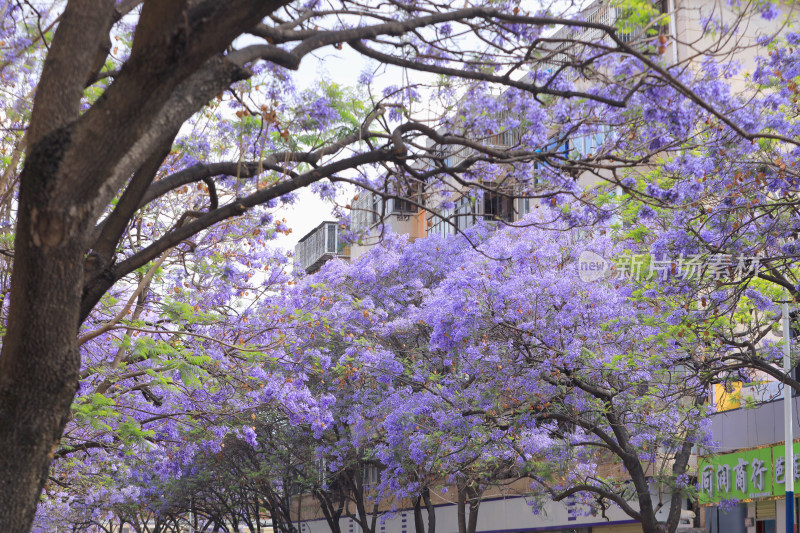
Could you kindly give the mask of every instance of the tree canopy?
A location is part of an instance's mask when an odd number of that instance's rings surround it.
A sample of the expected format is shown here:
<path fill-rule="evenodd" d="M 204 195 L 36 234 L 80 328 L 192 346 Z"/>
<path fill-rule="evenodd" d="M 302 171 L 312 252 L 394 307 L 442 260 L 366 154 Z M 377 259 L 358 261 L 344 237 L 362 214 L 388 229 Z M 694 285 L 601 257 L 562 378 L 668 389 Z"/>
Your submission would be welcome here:
<path fill-rule="evenodd" d="M 771 303 L 782 290 L 796 297 L 796 79 L 797 35 L 764 36 L 753 45 L 742 32 L 751 16 L 773 21 L 781 14 L 773 2 L 736 3 L 698 17 L 706 40 L 690 41 L 668 30 L 671 16 L 639 0 L 619 2 L 616 20 L 601 20 L 566 3 L 472 2 L 461 8 L 438 2 L 195 0 L 73 0 L 55 3 L 3 2 L 0 74 L 4 89 L 0 214 L 3 226 L 3 342 L 0 354 L 0 531 L 30 531 L 42 491 L 66 513 L 99 500 L 121 504 L 155 475 L 164 483 L 223 449 L 227 437 L 259 447 L 257 427 L 307 427 L 315 440 L 336 435 L 334 456 L 373 432 L 391 444 L 373 448 L 374 459 L 397 466 L 385 490 L 423 487 L 428 467 L 451 476 L 465 495 L 483 482 L 464 475 L 488 470 L 532 476 L 557 499 L 575 491 L 625 504 L 613 482 L 592 478 L 591 455 L 574 438 L 617 454 L 636 485 L 655 445 L 667 448 L 684 467 L 688 444 L 700 440 L 700 388 L 757 369 L 800 389 L 772 364 L 777 345 L 766 337 L 777 318 Z M 408 251 L 397 243 L 375 254 L 388 268 L 405 253 L 409 264 L 378 274 L 362 261 L 349 274 L 362 288 L 308 280 L 292 291 L 286 256 L 269 248 L 269 239 L 289 229 L 279 211 L 306 188 L 329 200 L 347 183 L 386 198 L 404 197 L 436 220 L 456 222 L 455 202 L 465 198 L 475 206 L 488 194 L 531 200 L 543 213 L 523 220 L 531 233 L 462 234 L 449 254 L 434 253 L 434 240 Z M 580 252 L 566 235 L 593 226 L 607 235 L 590 245 L 599 253 L 652 251 L 654 260 L 697 255 L 760 258 L 740 277 L 707 276 L 690 282 L 675 269 L 633 287 L 566 285 L 565 260 Z M 367 67 L 355 88 L 328 81 L 302 90 L 293 78 L 323 52 L 363 58 Z M 537 471 L 536 463 L 568 442 L 586 467 L 574 480 Z M 408 432 L 456 411 L 475 426 L 446 425 L 447 433 Z M 336 407 L 364 401 L 377 425 L 342 419 Z M 762 53 L 749 77 L 736 65 L 745 44 Z M 639 486 L 638 509 L 625 509 L 651 528 L 659 528 Z M 474 458 L 475 449 L 458 445 L 467 436 L 492 447 L 495 456 Z M 383 68 L 407 74 L 389 87 L 374 77 Z M 372 399 L 348 382 L 362 379 L 376 387 Z M 609 184 L 588 191 L 580 181 L 589 174 Z M 677 64 L 666 54 L 680 45 L 689 51 Z M 376 374 L 362 375 L 364 360 L 373 353 Z M 631 429 L 626 435 L 612 418 L 623 413 Z M 683 470 L 664 475 L 682 489 Z M 119 479 L 135 481 L 122 492 L 110 489 Z M 678 368 L 686 375 L 676 387 L 670 379 Z M 339 397 L 327 387 L 345 380 Z M 325 355 L 333 340 L 344 351 Z M 472 306 L 477 294 L 491 307 Z M 528 429 L 512 432 L 511 419 Z"/>

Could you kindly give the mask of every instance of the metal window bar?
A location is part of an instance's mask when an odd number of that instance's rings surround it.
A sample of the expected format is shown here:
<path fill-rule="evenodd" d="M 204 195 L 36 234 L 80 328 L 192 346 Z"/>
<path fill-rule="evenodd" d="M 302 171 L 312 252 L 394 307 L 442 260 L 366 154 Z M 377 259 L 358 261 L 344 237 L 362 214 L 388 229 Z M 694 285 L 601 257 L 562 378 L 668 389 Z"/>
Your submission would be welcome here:
<path fill-rule="evenodd" d="M 326 260 L 339 254 L 339 245 L 340 237 L 337 223 L 333 222 L 327 222 L 322 224 L 299 242 L 295 248 L 295 265 L 301 269 L 307 271 L 312 268 L 317 266 Z"/>

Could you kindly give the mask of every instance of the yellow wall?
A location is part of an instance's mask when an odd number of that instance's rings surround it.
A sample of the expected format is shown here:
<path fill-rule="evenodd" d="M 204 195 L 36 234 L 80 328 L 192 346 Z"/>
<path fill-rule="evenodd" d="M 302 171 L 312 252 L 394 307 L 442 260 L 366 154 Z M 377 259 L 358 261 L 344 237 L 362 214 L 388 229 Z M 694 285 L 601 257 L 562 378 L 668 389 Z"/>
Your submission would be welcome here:
<path fill-rule="evenodd" d="M 716 410 L 719 412 L 737 408 L 740 408 L 742 383 L 740 382 L 734 382 L 727 385 L 728 390 L 726 390 L 726 385 L 720 384 L 714 384 L 714 399 Z"/>

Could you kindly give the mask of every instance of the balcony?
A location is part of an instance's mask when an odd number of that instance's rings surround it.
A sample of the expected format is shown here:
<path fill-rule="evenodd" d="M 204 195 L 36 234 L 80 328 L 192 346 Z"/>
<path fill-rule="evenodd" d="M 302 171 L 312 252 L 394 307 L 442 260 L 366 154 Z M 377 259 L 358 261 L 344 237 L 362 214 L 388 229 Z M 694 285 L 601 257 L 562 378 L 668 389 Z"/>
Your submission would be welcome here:
<path fill-rule="evenodd" d="M 322 223 L 302 238 L 295 247 L 294 256 L 294 267 L 310 274 L 320 269 L 323 264 L 334 257 L 340 257 L 349 258 L 349 249 L 342 240 L 337 222 L 327 221 Z"/>

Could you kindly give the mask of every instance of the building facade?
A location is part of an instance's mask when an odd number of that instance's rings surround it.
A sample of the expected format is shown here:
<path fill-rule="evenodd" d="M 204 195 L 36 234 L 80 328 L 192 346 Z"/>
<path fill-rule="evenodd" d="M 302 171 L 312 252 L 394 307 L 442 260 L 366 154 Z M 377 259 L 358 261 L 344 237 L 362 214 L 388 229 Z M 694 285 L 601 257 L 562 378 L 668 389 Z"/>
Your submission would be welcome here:
<path fill-rule="evenodd" d="M 698 473 L 702 502 L 704 506 L 705 530 L 709 533 L 769 533 L 785 531 L 785 517 L 786 507 L 784 487 L 785 476 L 784 417 L 784 399 L 775 399 L 748 406 L 729 408 L 712 416 L 712 431 L 717 444 L 714 448 L 703 450 L 698 463 Z M 794 441 L 794 477 L 796 483 L 800 482 L 800 439 Z M 799 500 L 795 500 L 795 524 L 800 523 Z M 800 421 L 795 417 L 793 421 L 794 435 L 800 435 Z M 800 397 L 792 396 L 793 409 L 800 409 Z"/>

